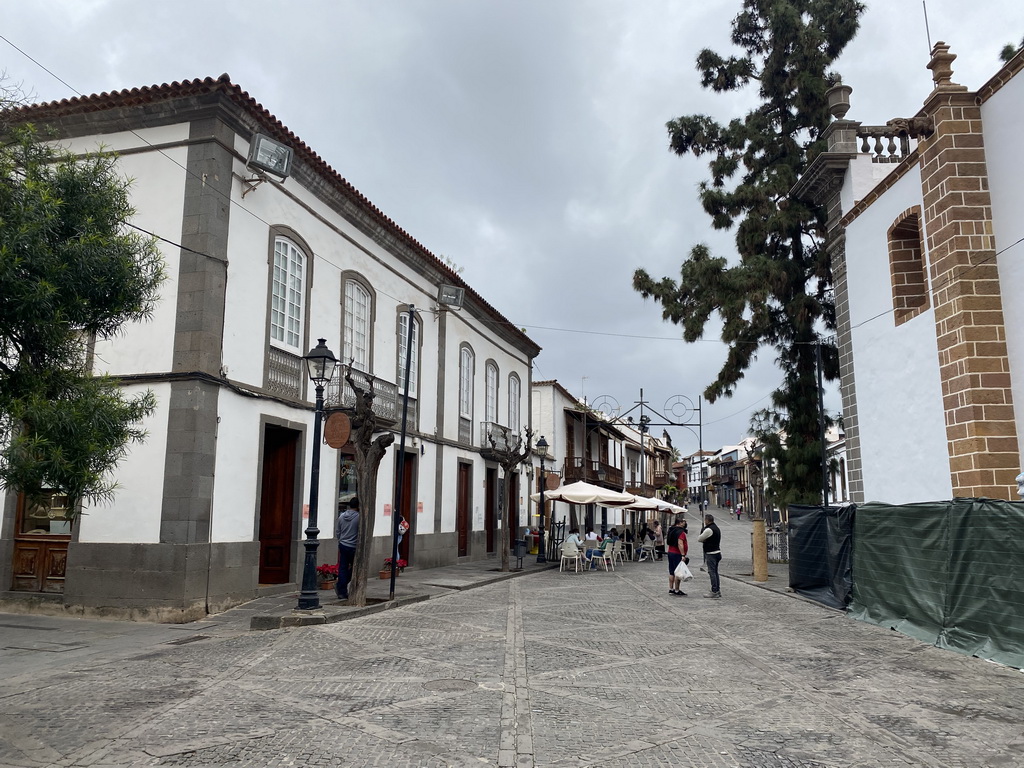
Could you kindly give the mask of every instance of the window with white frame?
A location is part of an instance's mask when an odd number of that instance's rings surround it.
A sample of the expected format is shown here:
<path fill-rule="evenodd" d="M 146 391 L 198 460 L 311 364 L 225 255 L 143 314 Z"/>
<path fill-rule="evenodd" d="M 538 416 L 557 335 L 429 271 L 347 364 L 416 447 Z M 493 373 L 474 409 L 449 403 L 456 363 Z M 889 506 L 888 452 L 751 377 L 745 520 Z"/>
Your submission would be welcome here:
<path fill-rule="evenodd" d="M 371 297 L 369 291 L 356 280 L 345 280 L 344 309 L 344 329 L 343 363 L 352 365 L 355 369 L 369 373 L 369 357 L 371 310 Z"/>
<path fill-rule="evenodd" d="M 520 429 L 520 411 L 521 383 L 519 378 L 515 373 L 509 375 L 508 390 L 508 396 L 509 400 L 508 409 L 508 426 L 513 434 L 518 434 Z"/>
<path fill-rule="evenodd" d="M 461 418 L 472 419 L 473 413 L 473 390 L 474 356 L 473 351 L 467 346 L 462 346 L 460 354 L 460 375 L 459 398 L 459 414 Z"/>
<path fill-rule="evenodd" d="M 302 353 L 301 346 L 303 335 L 303 306 L 305 263 L 305 254 L 290 240 L 283 237 L 275 238 L 271 306 L 271 339 L 281 346 Z"/>
<path fill-rule="evenodd" d="M 398 379 L 397 383 L 400 392 L 404 392 L 406 377 L 406 360 L 409 349 L 409 338 L 410 318 L 408 312 L 403 312 L 399 315 L 398 322 Z M 411 363 L 408 376 L 409 380 L 409 397 L 415 398 L 417 394 L 419 328 L 415 318 L 412 323 Z"/>
<path fill-rule="evenodd" d="M 497 423 L 498 381 L 498 369 L 495 363 L 489 361 L 485 367 L 485 421 L 492 423 Z"/>

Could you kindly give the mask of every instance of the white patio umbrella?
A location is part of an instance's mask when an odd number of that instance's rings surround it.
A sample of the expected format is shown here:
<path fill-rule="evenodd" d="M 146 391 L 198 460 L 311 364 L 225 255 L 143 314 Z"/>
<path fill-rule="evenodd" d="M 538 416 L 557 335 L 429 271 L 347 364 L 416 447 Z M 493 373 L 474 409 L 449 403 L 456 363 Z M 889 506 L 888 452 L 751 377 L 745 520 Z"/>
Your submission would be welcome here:
<path fill-rule="evenodd" d="M 608 489 L 582 481 L 579 481 L 544 492 L 544 501 L 560 501 L 573 504 L 596 504 L 608 507 L 627 507 L 638 498 L 633 495 Z M 530 495 L 533 501 L 540 502 L 540 492 Z"/>

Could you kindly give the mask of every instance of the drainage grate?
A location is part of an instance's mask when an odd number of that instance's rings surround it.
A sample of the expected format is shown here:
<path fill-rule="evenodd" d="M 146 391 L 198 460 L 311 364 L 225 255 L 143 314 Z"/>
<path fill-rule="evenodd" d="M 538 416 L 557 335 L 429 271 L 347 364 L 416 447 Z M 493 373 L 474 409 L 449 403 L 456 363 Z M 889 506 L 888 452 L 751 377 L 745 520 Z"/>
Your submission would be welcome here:
<path fill-rule="evenodd" d="M 461 679 L 442 679 L 427 682 L 422 685 L 425 690 L 439 692 L 451 692 L 468 690 L 479 687 L 473 681 Z"/>
<path fill-rule="evenodd" d="M 170 641 L 165 644 L 174 645 L 183 645 L 210 638 L 209 636 L 203 635 L 194 635 L 194 636 L 182 638 L 176 640 Z"/>

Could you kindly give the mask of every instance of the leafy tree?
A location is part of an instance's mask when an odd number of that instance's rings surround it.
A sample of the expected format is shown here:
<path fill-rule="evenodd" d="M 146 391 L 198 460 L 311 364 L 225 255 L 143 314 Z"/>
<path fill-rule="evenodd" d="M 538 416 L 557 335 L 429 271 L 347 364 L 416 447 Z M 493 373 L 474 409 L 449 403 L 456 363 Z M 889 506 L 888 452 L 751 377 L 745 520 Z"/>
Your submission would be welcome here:
<path fill-rule="evenodd" d="M 1023 37 L 1019 45 L 1010 44 L 1006 44 L 1001 51 L 999 59 L 1005 63 L 1010 61 L 1021 49 L 1024 49 L 1024 39 Z"/>
<path fill-rule="evenodd" d="M 815 345 L 822 344 L 826 379 L 838 378 L 838 364 L 834 346 L 822 338 L 835 327 L 830 265 L 818 234 L 824 231 L 825 213 L 821 208 L 788 198 L 788 193 L 820 146 L 820 134 L 829 122 L 825 90 L 839 78 L 828 69 L 855 34 L 863 5 L 856 0 L 746 0 L 732 23 L 732 40 L 743 53 L 726 57 L 705 48 L 696 58 L 702 86 L 722 94 L 756 88 L 760 103 L 743 118 L 721 124 L 705 114 L 680 117 L 667 123 L 671 150 L 680 155 L 709 156 L 710 179 L 699 186 L 699 198 L 715 229 L 734 229 L 739 261 L 712 255 L 706 245 L 696 245 L 682 265 L 678 282 L 668 277 L 655 282 L 643 268 L 634 272 L 634 290 L 661 303 L 663 318 L 681 326 L 687 343 L 701 340 L 712 313 L 722 319 L 722 339 L 728 346 L 728 355 L 716 378 L 703 392 L 710 403 L 732 394 L 762 347 L 772 347 L 785 378 L 773 395 L 771 412 L 762 415 L 782 436 L 773 455 L 789 502 L 819 500 L 820 450 L 817 415 Z"/>
<path fill-rule="evenodd" d="M 150 317 L 165 273 L 156 243 L 131 231 L 126 224 L 134 212 L 129 204 L 128 181 L 117 175 L 115 157 L 104 153 L 78 157 L 41 139 L 31 126 L 0 122 L 0 416 L 0 487 L 22 491 L 33 501 L 44 501 L 46 488 L 67 496 L 72 511 L 80 501 L 108 499 L 116 486 L 109 474 L 131 445 L 145 438 L 137 422 L 156 407 L 151 391 L 128 398 L 113 379 L 91 375 L 90 343 L 116 334 L 126 323 Z"/>

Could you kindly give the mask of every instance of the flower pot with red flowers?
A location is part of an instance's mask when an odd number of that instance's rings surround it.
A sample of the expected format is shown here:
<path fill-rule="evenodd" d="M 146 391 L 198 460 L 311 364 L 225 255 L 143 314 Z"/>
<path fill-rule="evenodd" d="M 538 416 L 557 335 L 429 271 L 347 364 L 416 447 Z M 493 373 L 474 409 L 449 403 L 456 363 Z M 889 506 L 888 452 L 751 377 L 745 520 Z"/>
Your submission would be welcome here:
<path fill-rule="evenodd" d="M 382 570 L 379 571 L 379 579 L 389 579 L 392 571 L 392 558 L 388 558 L 384 560 L 384 564 Z M 397 570 L 396 575 L 399 575 L 404 570 L 407 565 L 407 561 L 403 559 L 399 559 L 397 562 Z"/>
<path fill-rule="evenodd" d="M 317 567 L 316 571 L 318 582 L 318 589 L 323 590 L 334 589 L 336 585 L 339 575 L 339 566 L 336 564 L 324 564 Z"/>

